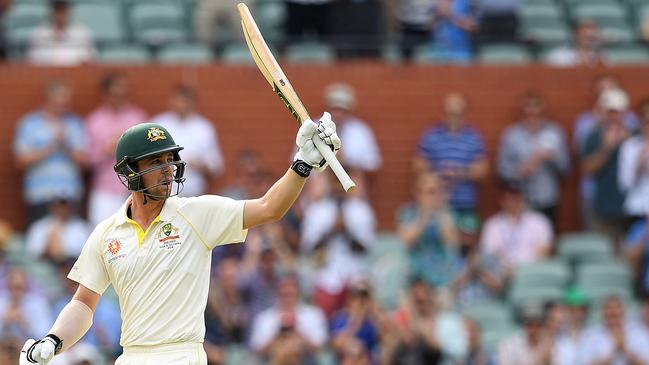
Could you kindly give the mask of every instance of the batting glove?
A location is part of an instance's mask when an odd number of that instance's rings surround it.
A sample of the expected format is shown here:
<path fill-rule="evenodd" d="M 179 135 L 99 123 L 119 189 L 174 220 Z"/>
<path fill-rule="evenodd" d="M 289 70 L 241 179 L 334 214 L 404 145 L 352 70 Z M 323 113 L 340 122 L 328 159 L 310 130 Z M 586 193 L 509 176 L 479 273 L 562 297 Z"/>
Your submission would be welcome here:
<path fill-rule="evenodd" d="M 32 339 L 27 340 L 21 351 L 19 359 L 19 365 L 34 365 L 32 364 L 44 365 L 48 363 L 55 355 L 61 351 L 62 341 L 56 336 L 51 334 L 39 341 Z"/>
<path fill-rule="evenodd" d="M 296 143 L 299 149 L 294 158 L 294 161 L 303 161 L 317 171 L 323 170 L 327 165 L 326 161 L 313 143 L 313 138 L 319 138 L 325 142 L 336 154 L 341 147 L 341 142 L 339 137 L 336 132 L 336 126 L 329 113 L 325 112 L 317 123 L 308 120 L 304 122 L 298 131 L 296 139 Z"/>

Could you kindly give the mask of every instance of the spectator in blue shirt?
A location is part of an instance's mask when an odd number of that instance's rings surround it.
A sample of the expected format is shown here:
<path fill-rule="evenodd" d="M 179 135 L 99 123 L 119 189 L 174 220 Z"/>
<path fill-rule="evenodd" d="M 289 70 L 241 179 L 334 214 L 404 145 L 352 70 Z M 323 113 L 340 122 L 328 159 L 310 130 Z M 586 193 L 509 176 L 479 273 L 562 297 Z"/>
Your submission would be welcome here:
<path fill-rule="evenodd" d="M 630 228 L 625 240 L 624 250 L 623 251 L 627 260 L 631 266 L 634 272 L 634 280 L 637 291 L 643 294 L 649 294 L 649 226 L 646 218 L 634 223 Z"/>
<path fill-rule="evenodd" d="M 444 120 L 426 132 L 421 138 L 418 148 L 418 156 L 415 161 L 415 168 L 419 171 L 432 170 L 441 176 L 447 187 L 450 197 L 449 203 L 454 210 L 461 213 L 473 214 L 477 206 L 477 199 L 476 183 L 482 180 L 487 174 L 489 166 L 487 161 L 484 140 L 478 131 L 467 125 L 465 118 L 467 107 L 467 102 L 464 96 L 458 93 L 451 93 L 446 96 L 444 102 Z"/>
<path fill-rule="evenodd" d="M 473 13 L 474 11 L 471 0 L 439 0 L 435 9 L 434 22 L 434 27 L 435 49 L 439 56 L 444 60 L 460 63 L 467 63 L 471 61 L 472 57 L 472 33 L 477 30 L 477 22 Z"/>
<path fill-rule="evenodd" d="M 41 108 L 28 114 L 19 122 L 16 133 L 14 145 L 14 150 L 18 167 L 24 171 L 23 193 L 27 206 L 27 216 L 29 224 L 44 216 L 48 211 L 48 204 L 54 199 L 64 195 L 77 206 L 83 192 L 82 169 L 85 163 L 86 134 L 82 121 L 68 111 L 71 97 L 71 91 L 68 85 L 60 81 L 52 81 L 46 86 L 44 94 L 45 99 L 44 104 Z"/>

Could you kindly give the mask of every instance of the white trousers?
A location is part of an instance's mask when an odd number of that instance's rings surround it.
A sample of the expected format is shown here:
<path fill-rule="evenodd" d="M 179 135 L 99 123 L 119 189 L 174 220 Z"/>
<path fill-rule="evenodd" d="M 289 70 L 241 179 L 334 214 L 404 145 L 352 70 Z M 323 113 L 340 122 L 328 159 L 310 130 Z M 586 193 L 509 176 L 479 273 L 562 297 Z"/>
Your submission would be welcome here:
<path fill-rule="evenodd" d="M 156 346 L 142 346 L 128 347 L 124 349 L 124 353 L 116 360 L 115 365 L 207 365 L 207 357 L 202 343 L 179 343 L 175 344 L 168 344 Z"/>

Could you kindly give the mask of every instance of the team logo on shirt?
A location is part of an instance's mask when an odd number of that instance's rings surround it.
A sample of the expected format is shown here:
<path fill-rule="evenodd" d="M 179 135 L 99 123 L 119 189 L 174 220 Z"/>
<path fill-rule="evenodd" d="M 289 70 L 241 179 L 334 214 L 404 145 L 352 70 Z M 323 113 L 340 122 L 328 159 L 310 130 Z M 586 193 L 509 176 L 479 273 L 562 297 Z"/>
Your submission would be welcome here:
<path fill-rule="evenodd" d="M 151 143 L 159 140 L 163 140 L 167 138 L 165 132 L 157 127 L 153 127 L 148 130 L 147 135 L 147 137 Z"/>
<path fill-rule="evenodd" d="M 160 248 L 170 249 L 182 243 L 180 240 L 179 229 L 178 227 L 174 227 L 171 223 L 166 223 L 168 224 L 163 225 L 160 230 L 158 234 L 159 242 L 160 244 Z"/>
<path fill-rule="evenodd" d="M 108 251 L 113 255 L 115 255 L 120 251 L 121 247 L 121 243 L 120 241 L 116 239 L 112 239 L 108 244 Z"/>

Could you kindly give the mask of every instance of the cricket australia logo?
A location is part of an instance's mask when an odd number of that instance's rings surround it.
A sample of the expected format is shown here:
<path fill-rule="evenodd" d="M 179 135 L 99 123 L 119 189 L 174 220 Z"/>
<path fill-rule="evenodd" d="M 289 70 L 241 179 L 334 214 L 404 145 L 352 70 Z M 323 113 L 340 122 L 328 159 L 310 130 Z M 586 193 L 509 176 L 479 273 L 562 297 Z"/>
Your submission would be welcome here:
<path fill-rule="evenodd" d="M 162 130 L 156 127 L 151 127 L 147 132 L 147 137 L 151 143 L 159 140 L 163 140 L 167 138 L 165 132 Z"/>
<path fill-rule="evenodd" d="M 180 245 L 182 242 L 178 233 L 179 231 L 179 227 L 175 227 L 170 223 L 166 223 L 168 224 L 163 225 L 158 233 L 158 237 L 160 245 L 159 246 L 160 248 L 171 249 L 178 245 Z"/>
<path fill-rule="evenodd" d="M 113 255 L 115 255 L 120 251 L 121 247 L 121 243 L 120 241 L 116 239 L 112 239 L 108 244 L 108 251 Z"/>

